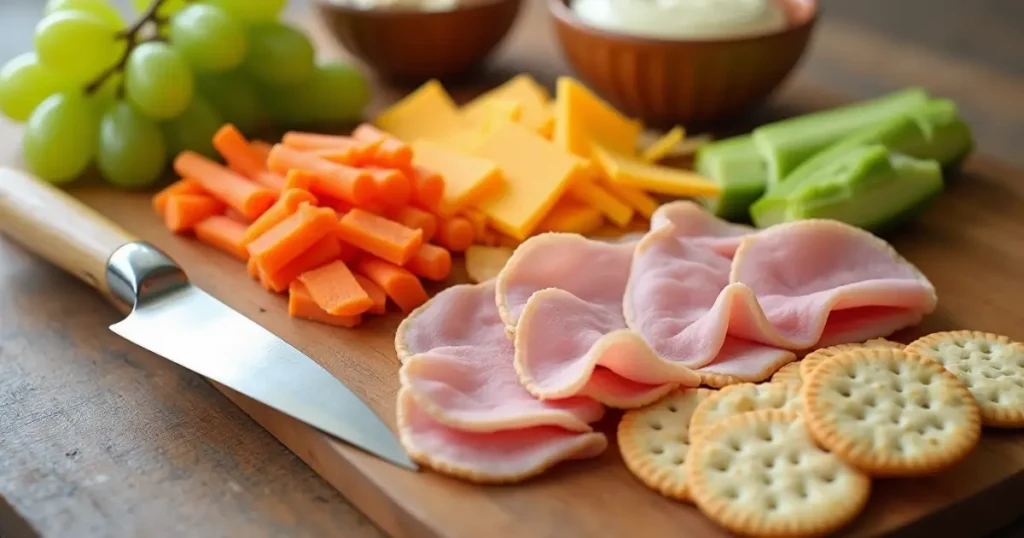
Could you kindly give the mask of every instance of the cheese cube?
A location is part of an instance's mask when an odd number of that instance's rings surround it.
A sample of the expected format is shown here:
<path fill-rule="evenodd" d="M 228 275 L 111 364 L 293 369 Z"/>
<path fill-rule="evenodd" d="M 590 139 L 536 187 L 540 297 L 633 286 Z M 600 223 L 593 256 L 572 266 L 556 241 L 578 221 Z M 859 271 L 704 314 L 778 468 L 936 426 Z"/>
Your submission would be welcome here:
<path fill-rule="evenodd" d="M 554 140 L 560 147 L 581 157 L 591 158 L 593 141 L 627 156 L 635 155 L 638 138 L 642 130 L 642 125 L 639 121 L 626 117 L 574 79 L 563 76 L 558 79 L 556 88 Z"/>
<path fill-rule="evenodd" d="M 611 183 L 637 188 L 647 191 L 667 195 L 684 197 L 717 196 L 722 189 L 718 184 L 691 171 L 646 163 L 635 158 L 624 155 L 608 148 L 595 144 L 593 150 L 595 159 Z"/>
<path fill-rule="evenodd" d="M 436 172 L 444 178 L 444 192 L 439 208 L 427 208 L 446 218 L 453 216 L 460 210 L 501 193 L 504 182 L 501 171 L 495 162 L 456 151 L 429 140 L 418 140 L 412 144 L 414 154 L 413 164 Z"/>

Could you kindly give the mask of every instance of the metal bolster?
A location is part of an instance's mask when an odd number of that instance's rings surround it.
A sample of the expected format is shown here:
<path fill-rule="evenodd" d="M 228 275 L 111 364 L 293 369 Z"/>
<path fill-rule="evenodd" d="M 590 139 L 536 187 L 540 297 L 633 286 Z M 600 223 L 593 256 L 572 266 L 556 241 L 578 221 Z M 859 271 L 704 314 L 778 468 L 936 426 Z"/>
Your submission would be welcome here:
<path fill-rule="evenodd" d="M 183 270 L 172 260 L 160 250 L 145 242 L 137 241 L 120 246 L 108 259 L 106 274 L 107 285 L 112 295 L 126 306 L 133 309 L 140 303 L 174 290 L 188 285 L 188 280 Z"/>

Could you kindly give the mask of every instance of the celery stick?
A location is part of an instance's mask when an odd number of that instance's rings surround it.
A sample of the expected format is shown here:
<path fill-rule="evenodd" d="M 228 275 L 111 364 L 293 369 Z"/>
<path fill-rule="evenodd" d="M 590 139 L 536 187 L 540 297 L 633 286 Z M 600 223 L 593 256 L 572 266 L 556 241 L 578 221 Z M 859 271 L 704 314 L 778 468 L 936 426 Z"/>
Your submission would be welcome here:
<path fill-rule="evenodd" d="M 744 135 L 712 142 L 699 149 L 695 159 L 694 169 L 701 175 L 715 181 L 723 188 L 720 196 L 703 198 L 698 200 L 714 214 L 728 220 L 747 220 L 749 205 L 764 193 L 767 182 L 766 172 L 764 162 L 751 136 Z"/>

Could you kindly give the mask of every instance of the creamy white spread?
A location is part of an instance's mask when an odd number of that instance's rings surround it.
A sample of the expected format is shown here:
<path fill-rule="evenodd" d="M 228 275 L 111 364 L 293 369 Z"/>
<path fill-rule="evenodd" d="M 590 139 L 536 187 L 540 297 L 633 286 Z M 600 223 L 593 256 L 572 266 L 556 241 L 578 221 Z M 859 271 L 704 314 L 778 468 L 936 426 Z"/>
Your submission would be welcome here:
<path fill-rule="evenodd" d="M 783 29 L 787 24 L 785 10 L 774 0 L 572 0 L 570 7 L 585 23 L 605 30 L 647 37 L 689 39 L 707 39 L 741 37 L 769 33 Z"/>

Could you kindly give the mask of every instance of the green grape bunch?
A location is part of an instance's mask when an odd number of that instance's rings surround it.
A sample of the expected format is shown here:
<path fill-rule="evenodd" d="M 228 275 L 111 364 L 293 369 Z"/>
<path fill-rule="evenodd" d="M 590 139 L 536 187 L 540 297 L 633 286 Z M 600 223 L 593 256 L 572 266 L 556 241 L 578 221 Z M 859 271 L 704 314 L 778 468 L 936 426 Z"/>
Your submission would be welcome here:
<path fill-rule="evenodd" d="M 131 0 L 138 16 L 130 23 L 109 0 L 48 0 L 34 32 L 33 50 L 15 57 L 0 68 L 0 114 L 23 125 L 22 152 L 25 165 L 34 174 L 57 185 L 71 183 L 93 166 L 109 184 L 126 189 L 145 188 L 157 183 L 178 151 L 191 150 L 216 159 L 211 137 L 227 121 L 247 134 L 270 127 L 291 128 L 327 123 L 359 121 L 370 96 L 368 83 L 360 71 L 345 62 L 316 62 L 314 47 L 304 33 L 278 20 L 287 0 Z"/>

